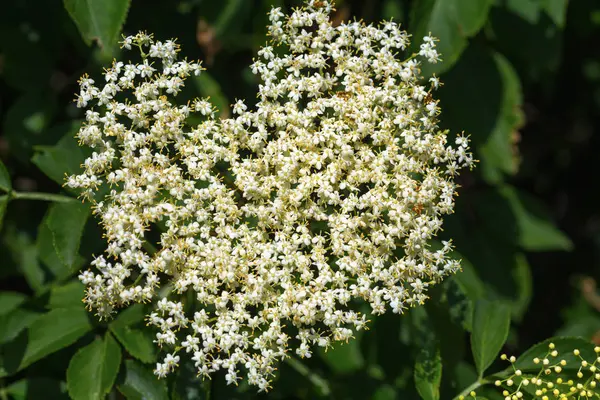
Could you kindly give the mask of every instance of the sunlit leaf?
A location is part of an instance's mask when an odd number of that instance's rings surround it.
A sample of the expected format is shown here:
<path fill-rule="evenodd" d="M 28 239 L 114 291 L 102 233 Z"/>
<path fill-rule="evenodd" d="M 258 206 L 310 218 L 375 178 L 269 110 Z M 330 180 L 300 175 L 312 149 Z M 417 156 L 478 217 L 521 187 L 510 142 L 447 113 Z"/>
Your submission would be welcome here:
<path fill-rule="evenodd" d="M 97 41 L 100 47 L 107 51 L 117 42 L 121 28 L 126 18 L 130 4 L 130 0 L 63 0 L 63 3 L 70 16 L 77 26 L 86 44 L 90 45 L 93 41 Z"/>
<path fill-rule="evenodd" d="M 72 268 L 77 259 L 79 246 L 85 224 L 90 214 L 89 206 L 75 200 L 71 203 L 55 203 L 50 206 L 46 222 L 49 228 L 52 233 L 54 246 L 57 254 L 59 258 L 68 268 Z"/>
<path fill-rule="evenodd" d="M 481 299 L 476 302 L 473 317 L 473 331 L 471 335 L 471 347 L 476 367 L 480 377 L 496 358 L 499 352 L 506 340 L 510 324 L 510 309 L 507 305 L 500 301 L 490 301 L 485 299 Z"/>

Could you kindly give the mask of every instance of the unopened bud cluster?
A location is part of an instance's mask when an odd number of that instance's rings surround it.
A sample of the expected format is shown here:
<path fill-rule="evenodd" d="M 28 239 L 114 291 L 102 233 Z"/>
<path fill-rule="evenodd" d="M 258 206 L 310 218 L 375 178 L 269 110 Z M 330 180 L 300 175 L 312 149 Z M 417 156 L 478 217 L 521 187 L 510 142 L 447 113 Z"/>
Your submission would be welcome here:
<path fill-rule="evenodd" d="M 452 145 L 437 125 L 438 105 L 431 93 L 440 84 L 435 76 L 425 85 L 420 74 L 420 61 L 437 62 L 434 38 L 426 37 L 419 53 L 404 59 L 399 57 L 409 45 L 409 37 L 396 23 L 387 22 L 378 27 L 355 22 L 332 26 L 330 2 L 312 0 L 286 17 L 277 7 L 270 12 L 272 44 L 262 48 L 251 67 L 261 80 L 256 107 L 249 107 L 241 100 L 233 106 L 234 118 L 218 120 L 209 99 L 199 99 L 182 106 L 173 102 L 188 76 L 202 72 L 198 62 L 177 61 L 178 46 L 173 41 L 159 42 L 142 33 L 124 39 L 124 48 L 140 48 L 142 63 L 134 64 L 115 63 L 106 72 L 103 88 L 84 76 L 77 102 L 80 107 L 91 107 L 77 138 L 95 151 L 85 162 L 83 174 L 69 177 L 67 186 L 80 189 L 99 217 L 108 243 L 106 254 L 93 260 L 94 269 L 80 274 L 87 287 L 85 302 L 103 318 L 132 303 L 154 302 L 155 306 L 147 321 L 159 330 L 155 341 L 169 353 L 154 371 L 161 377 L 172 371 L 185 353 L 203 377 L 225 369 L 227 383 L 238 383 L 241 370 L 250 383 L 266 391 L 277 363 L 294 352 L 301 357 L 311 357 L 315 346 L 327 348 L 335 341 L 346 341 L 367 324 L 366 316 L 357 311 L 357 299 L 368 303 L 374 315 L 390 309 L 396 314 L 425 301 L 428 287 L 460 269 L 457 261 L 449 258 L 450 242 L 434 247 L 432 242 L 442 225 L 442 216 L 453 212 L 458 170 L 473 164 L 466 137 L 458 136 Z"/>
<path fill-rule="evenodd" d="M 579 349 L 573 350 L 578 369 L 574 368 L 572 360 L 568 361 L 564 358 L 559 357 L 559 353 L 554 344 L 550 342 L 547 354 L 541 359 L 537 357 L 532 360 L 535 365 L 539 365 L 540 369 L 537 374 L 525 373 L 514 366 L 516 361 L 515 357 L 500 356 L 502 360 L 508 360 L 512 365 L 514 373 L 505 379 L 495 381 L 495 385 L 505 387 L 502 393 L 505 400 L 516 400 L 524 398 L 533 398 L 545 400 L 556 399 L 599 399 L 600 395 L 596 390 L 600 377 L 600 347 L 594 347 L 596 357 L 593 361 L 584 359 Z M 578 370 L 574 376 L 564 376 L 565 369 Z"/>

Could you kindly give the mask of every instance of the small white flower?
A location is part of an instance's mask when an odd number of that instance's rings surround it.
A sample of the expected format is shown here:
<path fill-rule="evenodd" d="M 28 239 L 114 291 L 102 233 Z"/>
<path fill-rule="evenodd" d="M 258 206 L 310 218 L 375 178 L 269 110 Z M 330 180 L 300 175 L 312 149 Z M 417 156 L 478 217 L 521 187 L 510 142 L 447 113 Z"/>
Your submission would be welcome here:
<path fill-rule="evenodd" d="M 77 135 L 81 143 L 94 149 L 79 175 L 69 176 L 65 185 L 82 190 L 82 196 L 93 204 L 108 243 L 105 255 L 94 259 L 91 270 L 79 274 L 87 289 L 85 303 L 103 318 L 133 303 L 154 303 L 146 322 L 157 329 L 155 343 L 168 353 L 154 371 L 161 378 L 174 371 L 180 361 L 179 351 L 194 363 L 199 375 L 207 376 L 224 369 L 227 384 L 236 384 L 242 375 L 261 390 L 267 390 L 278 362 L 293 353 L 309 359 L 315 346 L 326 347 L 348 340 L 367 325 L 366 316 L 353 308 L 356 299 L 368 304 L 375 315 L 390 309 L 397 314 L 425 301 L 428 288 L 459 269 L 459 263 L 449 258 L 450 242 L 435 250 L 431 248 L 445 215 L 454 212 L 455 176 L 474 162 L 465 137 L 459 136 L 452 147 L 436 121 L 440 110 L 430 93 L 441 85 L 434 76 L 429 89 L 421 85 L 421 62 L 439 60 L 433 37 L 425 37 L 418 55 L 403 61 L 397 51 L 409 47 L 409 36 L 391 21 L 379 28 L 356 21 L 334 26 L 330 19 L 331 1 L 310 0 L 286 17 L 277 7 L 269 13 L 272 43 L 260 50 L 251 70 L 261 79 L 256 107 L 248 107 L 242 99 L 233 104 L 233 118 L 216 120 L 213 105 L 206 99 L 196 99 L 181 107 L 171 101 L 183 88 L 188 76 L 201 73 L 200 63 L 177 59 L 179 48 L 175 41 L 158 42 L 143 32 L 123 39 L 124 49 L 142 48 L 141 64 L 116 62 L 106 72 L 102 89 L 89 77 L 81 78 L 77 106 L 98 108 L 86 111 L 86 121 Z M 147 232 L 160 223 L 160 235 L 149 244 Z"/>

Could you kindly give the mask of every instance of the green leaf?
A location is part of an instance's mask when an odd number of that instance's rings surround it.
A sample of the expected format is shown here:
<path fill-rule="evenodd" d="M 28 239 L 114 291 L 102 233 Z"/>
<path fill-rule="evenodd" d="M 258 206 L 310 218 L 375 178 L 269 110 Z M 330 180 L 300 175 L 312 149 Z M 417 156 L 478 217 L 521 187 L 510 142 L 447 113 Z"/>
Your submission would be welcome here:
<path fill-rule="evenodd" d="M 194 78 L 194 82 L 199 93 L 204 97 L 210 98 L 210 102 L 217 108 L 220 116 L 226 118 L 230 116 L 230 102 L 224 94 L 220 85 L 210 74 L 203 70 L 199 75 Z"/>
<path fill-rule="evenodd" d="M 150 363 L 156 361 L 156 347 L 151 336 L 146 330 L 138 329 L 132 326 L 144 320 L 144 307 L 138 304 L 128 308 L 119 314 L 116 320 L 108 326 L 111 331 L 127 351 L 130 354 L 134 357 L 145 363 Z"/>
<path fill-rule="evenodd" d="M 131 355 L 144 363 L 151 363 L 156 361 L 156 347 L 153 342 L 152 336 L 148 332 L 138 329 L 127 327 L 111 327 L 111 331 L 127 351 Z"/>
<path fill-rule="evenodd" d="M 494 43 L 494 47 L 501 53 L 506 56 L 519 72 L 525 86 L 532 83 L 541 84 L 541 89 L 546 89 L 547 93 L 551 92 L 554 81 L 562 60 L 563 36 L 560 26 L 556 25 L 553 19 L 560 18 L 560 15 L 551 16 L 547 11 L 540 13 L 538 18 L 529 21 L 509 10 L 501 7 L 494 7 L 490 13 L 490 28 L 485 31 Z M 539 5 L 545 0 L 536 1 Z M 516 47 L 515 43 L 520 43 Z"/>
<path fill-rule="evenodd" d="M 83 39 L 87 45 L 91 45 L 92 41 L 97 41 L 100 47 L 105 51 L 109 51 L 117 41 L 123 24 L 126 18 L 130 4 L 130 0 L 63 0 L 64 6 L 71 18 L 77 26 Z"/>
<path fill-rule="evenodd" d="M 80 166 L 85 160 L 87 155 L 86 151 L 82 147 L 78 145 L 75 135 L 81 125 L 81 121 L 74 121 L 54 127 L 55 135 L 60 135 L 60 140 L 53 146 L 39 146 L 35 147 L 36 153 L 32 158 L 32 162 L 45 174 L 61 186 L 65 183 L 65 175 L 72 175 L 80 172 Z"/>
<path fill-rule="evenodd" d="M 472 264 L 464 258 L 458 256 L 461 260 L 461 271 L 460 271 L 450 278 L 455 281 L 461 288 L 464 293 L 474 302 L 485 295 L 486 290 L 484 285 Z"/>
<path fill-rule="evenodd" d="M 133 360 L 125 360 L 125 379 L 124 383 L 118 386 L 118 390 L 129 400 L 141 400 L 145 399 L 160 400 L 168 400 L 167 388 L 164 380 L 159 380 L 148 368 Z"/>
<path fill-rule="evenodd" d="M 31 378 L 23 379 L 13 383 L 6 388 L 6 392 L 10 395 L 12 399 L 17 400 L 46 399 L 59 400 L 68 400 L 69 396 L 67 395 L 65 385 L 60 380 L 48 378 L 33 377 Z"/>
<path fill-rule="evenodd" d="M 11 181 L 10 176 L 3 162 L 0 159 L 0 190 L 4 191 L 5 192 L 10 192 L 12 189 Z"/>
<path fill-rule="evenodd" d="M 8 204 L 10 200 L 9 196 L 7 195 L 4 195 L 0 196 L 0 230 L 2 229 L 3 223 L 4 218 Z"/>
<path fill-rule="evenodd" d="M 504 57 L 479 44 L 475 43 L 468 48 L 455 66 L 449 71 L 444 80 L 445 84 L 438 93 L 444 112 L 441 117 L 443 126 L 455 132 L 463 131 L 470 135 L 477 157 L 481 159 L 481 173 L 487 182 L 495 184 L 503 180 L 503 174 L 513 175 L 517 170 L 519 161 L 516 145 L 517 130 L 522 124 L 523 118 L 521 109 L 522 99 L 520 82 L 513 69 Z"/>
<path fill-rule="evenodd" d="M 521 110 L 522 102 L 522 90 L 520 80 L 514 69 L 505 57 L 498 53 L 494 53 L 493 56 L 502 87 L 502 95 L 495 126 L 486 141 L 479 148 L 483 158 L 482 173 L 485 179 L 491 183 L 496 183 L 502 180 L 501 172 L 512 176 L 518 171 L 519 159 L 516 146 L 517 130 L 523 125 L 524 117 Z"/>
<path fill-rule="evenodd" d="M 423 400 L 437 400 L 441 397 L 439 389 L 442 375 L 442 364 L 439 345 L 436 339 L 426 341 L 425 345 L 420 347 L 416 360 L 414 371 L 415 386 L 420 396 Z"/>
<path fill-rule="evenodd" d="M 30 287 L 37 293 L 43 289 L 45 279 L 44 272 L 41 267 L 38 260 L 37 249 L 31 238 L 27 233 L 20 231 L 10 230 L 5 237 L 5 242 L 8 248 Z"/>
<path fill-rule="evenodd" d="M 46 222 L 49 228 L 52 233 L 54 246 L 59 259 L 69 268 L 73 268 L 77 260 L 79 245 L 85 224 L 90 214 L 89 206 L 78 201 L 74 201 L 70 203 L 54 203 L 49 208 Z"/>
<path fill-rule="evenodd" d="M 508 200 L 516 219 L 519 233 L 518 234 L 519 244 L 524 250 L 531 251 L 548 251 L 559 250 L 570 251 L 573 247 L 571 240 L 563 233 L 557 229 L 545 211 L 545 207 L 536 199 L 509 186 L 503 186 L 501 190 L 502 195 Z"/>
<path fill-rule="evenodd" d="M 21 308 L 19 308 L 0 316 L 0 344 L 7 343 L 16 338 L 19 334 L 39 317 L 40 313 Z"/>
<path fill-rule="evenodd" d="M 556 25 L 561 28 L 564 28 L 566 20 L 566 16 L 568 3 L 569 0 L 541 0 L 543 10 L 544 10 L 554 23 Z"/>
<path fill-rule="evenodd" d="M 145 317 L 145 307 L 141 304 L 135 304 L 129 307 L 128 307 L 119 313 L 115 320 L 111 322 L 110 326 L 115 327 L 123 327 L 132 325 L 143 321 Z"/>
<path fill-rule="evenodd" d="M 510 309 L 504 302 L 498 301 L 490 301 L 485 299 L 481 299 L 476 302 L 473 317 L 473 331 L 471 337 L 471 347 L 476 367 L 480 378 L 482 377 L 485 370 L 491 365 L 507 339 L 510 322 Z"/>
<path fill-rule="evenodd" d="M 506 5 L 507 9 L 532 24 L 536 24 L 538 22 L 541 9 L 541 1 L 537 0 L 507 0 Z"/>
<path fill-rule="evenodd" d="M 50 214 L 50 207 L 44 218 L 38 227 L 38 231 L 36 241 L 36 245 L 39 257 L 43 263 L 52 274 L 56 280 L 62 280 L 68 277 L 82 266 L 85 261 L 86 260 L 77 253 L 76 258 L 72 267 L 67 266 L 59 257 L 55 247 L 53 233 L 48 224 L 48 218 Z M 68 203 L 72 204 L 73 200 Z"/>
<path fill-rule="evenodd" d="M 110 391 L 117 375 L 121 361 L 121 350 L 118 344 L 110 334 L 106 334 L 103 339 L 97 339 L 89 345 L 78 350 L 71 360 L 66 373 L 68 390 L 71 398 L 75 400 L 80 399 L 85 400 L 104 399 L 106 394 Z"/>
<path fill-rule="evenodd" d="M 513 318 L 518 321 L 521 321 L 528 309 L 533 293 L 533 284 L 532 280 L 531 269 L 524 254 L 518 253 L 516 256 L 516 262 L 515 267 L 512 272 L 515 281 L 517 285 L 517 297 L 513 300 L 512 311 Z"/>
<path fill-rule="evenodd" d="M 445 299 L 448 305 L 449 316 L 453 322 L 462 326 L 466 330 L 470 332 L 472 331 L 472 327 L 473 305 L 475 300 L 471 299 L 467 293 L 453 276 L 442 284 L 445 291 Z"/>
<path fill-rule="evenodd" d="M 85 295 L 85 286 L 78 280 L 73 280 L 63 285 L 54 287 L 50 290 L 50 298 L 47 306 L 52 309 L 63 308 L 85 308 L 82 301 Z"/>
<path fill-rule="evenodd" d="M 47 144 L 52 143 L 52 138 L 47 131 L 54 117 L 56 110 L 56 98 L 50 94 L 43 94 L 36 92 L 30 92 L 19 97 L 7 111 L 3 123 L 4 137 L 9 144 L 11 157 L 15 158 L 24 163 L 28 163 L 32 153 L 32 146 L 40 144 Z"/>
<path fill-rule="evenodd" d="M 0 294 L 0 316 L 4 315 L 12 311 L 21 305 L 27 298 L 24 294 L 16 292 L 8 291 L 2 291 Z"/>
<path fill-rule="evenodd" d="M 493 1 L 489 0 L 472 1 L 468 0 L 425 0 L 414 2 L 415 6 L 412 10 L 411 20 L 414 24 L 412 49 L 417 52 L 423 37 L 430 33 L 439 40 L 437 50 L 441 53 L 442 63 L 423 65 L 424 76 L 446 71 L 457 61 L 468 43 L 468 39 L 476 34 L 483 27 Z"/>
<path fill-rule="evenodd" d="M 337 374 L 348 374 L 359 370 L 363 368 L 365 363 L 360 346 L 360 337 L 356 337 L 347 343 L 337 343 L 331 348 L 326 351 L 324 350 L 320 351 L 321 356 L 327 365 Z"/>
<path fill-rule="evenodd" d="M 18 366 L 17 370 L 23 369 L 34 362 L 54 352 L 70 345 L 86 333 L 90 331 L 92 327 L 89 322 L 87 313 L 84 309 L 76 308 L 60 309 L 52 310 L 44 314 L 32 323 L 27 330 L 27 340 L 25 350 L 22 358 Z"/>
<path fill-rule="evenodd" d="M 514 368 L 522 370 L 525 373 L 538 372 L 542 368 L 541 364 L 536 364 L 533 360 L 538 357 L 541 361 L 545 358 L 558 361 L 564 359 L 567 363 L 561 368 L 565 371 L 578 371 L 581 366 L 581 359 L 572 353 L 577 348 L 581 353 L 581 357 L 589 361 L 593 362 L 597 357 L 594 351 L 594 345 L 590 342 L 581 338 L 575 337 L 554 337 L 543 341 L 533 346 L 519 356 L 514 364 Z M 557 357 L 553 357 L 549 355 L 550 351 L 549 347 L 549 343 L 553 343 L 558 353 Z M 512 366 L 506 369 L 513 371 Z"/>

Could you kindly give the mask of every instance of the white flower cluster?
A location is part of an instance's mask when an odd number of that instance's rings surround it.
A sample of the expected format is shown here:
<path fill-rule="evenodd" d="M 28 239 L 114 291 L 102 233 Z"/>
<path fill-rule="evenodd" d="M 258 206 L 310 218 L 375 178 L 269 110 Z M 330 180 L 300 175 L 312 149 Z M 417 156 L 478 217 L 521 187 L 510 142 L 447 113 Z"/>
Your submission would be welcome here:
<path fill-rule="evenodd" d="M 143 59 L 139 65 L 116 63 L 105 73 L 106 83 L 100 90 L 91 79 L 83 77 L 77 104 L 84 108 L 94 100 L 103 112 L 87 111 L 87 121 L 77 135 L 82 143 L 95 149 L 82 174 L 69 177 L 67 186 L 81 189 L 100 217 L 108 243 L 106 254 L 93 260 L 94 271 L 83 272 L 80 277 L 87 286 L 86 304 L 104 318 L 128 304 L 158 300 L 147 322 L 159 329 L 155 342 L 169 351 L 154 373 L 163 377 L 175 368 L 186 352 L 203 377 L 224 369 L 228 383 L 238 383 L 241 369 L 250 383 L 266 391 L 277 363 L 289 355 L 290 348 L 300 357 L 310 357 L 315 346 L 326 348 L 336 341 L 348 340 L 367 323 L 366 316 L 357 311 L 357 300 L 367 301 L 375 315 L 390 309 L 397 314 L 425 300 L 428 287 L 460 269 L 457 261 L 449 258 L 450 243 L 433 248 L 432 241 L 442 226 L 442 216 L 453 211 L 457 172 L 473 164 L 466 137 L 459 136 L 452 147 L 437 126 L 438 107 L 430 92 L 440 84 L 434 77 L 430 89 L 422 85 L 419 56 L 433 62 L 437 60 L 433 39 L 428 37 L 419 54 L 403 60 L 398 57 L 409 44 L 408 35 L 391 21 L 377 27 L 356 21 L 333 27 L 330 2 L 311 0 L 287 17 L 277 7 L 270 12 L 272 45 L 263 47 L 251 68 L 261 79 L 258 104 L 251 109 L 238 100 L 231 119 L 215 120 L 213 106 L 203 98 L 181 107 L 171 103 L 187 76 L 201 72 L 198 63 L 177 60 L 178 45 L 171 41 L 160 43 L 143 33 L 125 39 L 124 48 L 139 47 Z M 191 114 L 200 124 L 188 126 Z"/>

